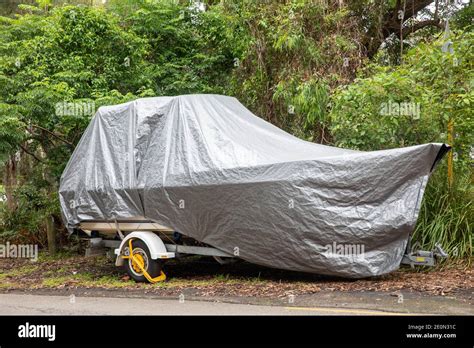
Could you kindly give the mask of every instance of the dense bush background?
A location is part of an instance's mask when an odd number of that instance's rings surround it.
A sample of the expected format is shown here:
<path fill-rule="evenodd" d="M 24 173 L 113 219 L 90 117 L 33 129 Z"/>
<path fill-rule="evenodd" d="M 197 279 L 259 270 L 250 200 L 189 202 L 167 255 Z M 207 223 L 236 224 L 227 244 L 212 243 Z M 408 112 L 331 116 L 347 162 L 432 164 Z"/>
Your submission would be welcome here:
<path fill-rule="evenodd" d="M 319 1 L 294 0 L 285 2 L 227 1 L 157 1 L 133 0 L 81 5 L 59 5 L 47 0 L 8 9 L 0 20 L 0 169 L 3 173 L 0 189 L 0 238 L 46 245 L 45 220 L 52 217 L 64 243 L 64 230 L 60 216 L 57 193 L 59 177 L 92 115 L 60 116 L 55 110 L 57 103 L 73 102 L 94 103 L 95 108 L 147 96 L 193 93 L 218 93 L 236 96 L 257 115 L 305 140 L 368 151 L 431 142 L 448 142 L 448 121 L 454 122 L 454 182 L 448 186 L 446 160 L 436 171 L 428 186 L 414 238 L 422 247 L 431 248 L 438 241 L 455 256 L 472 257 L 472 211 L 473 93 L 472 6 L 446 5 L 409 0 L 402 19 L 398 17 L 402 1 Z M 419 117 L 381 113 L 382 107 L 388 103 L 410 103 L 419 107 Z M 452 30 L 444 29 L 448 18 Z"/>

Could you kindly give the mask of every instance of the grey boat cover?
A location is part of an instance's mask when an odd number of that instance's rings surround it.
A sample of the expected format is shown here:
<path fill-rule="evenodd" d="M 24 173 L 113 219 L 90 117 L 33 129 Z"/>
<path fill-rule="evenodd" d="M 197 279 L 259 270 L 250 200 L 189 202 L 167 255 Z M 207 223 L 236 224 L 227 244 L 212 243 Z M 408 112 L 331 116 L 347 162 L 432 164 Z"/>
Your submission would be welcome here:
<path fill-rule="evenodd" d="M 408 238 L 415 226 L 427 180 L 436 163 L 450 147 L 443 144 L 429 144 L 381 151 L 363 152 L 320 145 L 296 138 L 251 113 L 236 98 L 217 95 L 184 95 L 186 96 L 146 98 L 123 104 L 99 108 L 76 148 L 61 178 L 60 199 L 63 217 L 70 231 L 83 221 L 98 220 L 120 220 L 139 216 L 169 227 L 187 236 L 253 263 L 276 268 L 355 278 L 384 274 L 398 268 L 405 250 Z"/>

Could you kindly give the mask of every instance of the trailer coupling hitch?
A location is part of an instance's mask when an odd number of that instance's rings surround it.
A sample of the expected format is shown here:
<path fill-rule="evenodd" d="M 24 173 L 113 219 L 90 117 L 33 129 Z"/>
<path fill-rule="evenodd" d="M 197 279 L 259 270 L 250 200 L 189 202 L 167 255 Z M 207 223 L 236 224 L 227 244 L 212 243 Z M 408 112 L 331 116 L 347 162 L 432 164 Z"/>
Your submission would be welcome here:
<path fill-rule="evenodd" d="M 410 265 L 413 269 L 415 265 L 428 266 L 434 266 L 436 263 L 436 259 L 440 259 L 447 258 L 448 255 L 443 249 L 439 243 L 436 243 L 434 249 L 431 251 L 417 250 L 413 250 L 410 252 L 405 254 L 402 259 L 401 264 Z"/>

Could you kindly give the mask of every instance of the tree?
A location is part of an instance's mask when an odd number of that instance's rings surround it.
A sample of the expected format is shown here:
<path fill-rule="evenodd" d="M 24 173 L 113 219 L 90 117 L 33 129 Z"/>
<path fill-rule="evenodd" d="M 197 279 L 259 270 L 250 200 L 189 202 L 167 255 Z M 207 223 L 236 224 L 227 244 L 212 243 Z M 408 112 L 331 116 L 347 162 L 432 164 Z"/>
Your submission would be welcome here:
<path fill-rule="evenodd" d="M 228 42 L 229 32 L 225 27 L 225 18 L 211 11 L 204 13 L 189 7 L 187 2 L 179 3 L 166 1 L 150 3 L 137 0 L 125 3 L 133 7 L 123 9 L 112 4 L 109 8 L 99 7 L 69 6 L 51 7 L 48 1 L 41 1 L 41 6 L 20 5 L 21 14 L 13 18 L 0 17 L 0 158 L 8 209 L 0 212 L 0 235 L 22 236 L 45 243 L 45 229 L 52 230 L 50 214 L 58 227 L 61 223 L 57 191 L 60 176 L 69 158 L 98 106 L 122 103 L 139 97 L 204 92 L 222 94 L 233 66 L 232 45 Z"/>
<path fill-rule="evenodd" d="M 295 0 L 286 2 L 264 2 L 246 1 L 216 5 L 224 13 L 235 20 L 228 22 L 245 40 L 243 52 L 235 72 L 234 93 L 258 115 L 298 136 L 320 143 L 331 143 L 328 114 L 328 97 L 333 89 L 342 84 L 349 84 L 356 76 L 356 72 L 379 52 L 383 51 L 390 56 L 389 62 L 398 62 L 404 47 L 413 44 L 415 36 L 431 28 L 440 29 L 448 16 L 466 4 L 451 4 L 435 0 L 395 0 L 379 1 L 367 0 L 345 1 L 319 1 Z"/>

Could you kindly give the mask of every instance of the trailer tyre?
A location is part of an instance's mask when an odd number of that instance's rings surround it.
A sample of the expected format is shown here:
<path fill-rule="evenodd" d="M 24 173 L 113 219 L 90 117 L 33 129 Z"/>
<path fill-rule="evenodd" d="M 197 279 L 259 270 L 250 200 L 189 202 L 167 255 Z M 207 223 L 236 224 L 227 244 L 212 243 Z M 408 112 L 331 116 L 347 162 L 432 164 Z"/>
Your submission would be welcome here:
<path fill-rule="evenodd" d="M 162 266 L 160 261 L 151 259 L 150 251 L 147 246 L 143 241 L 135 238 L 132 242 L 133 253 L 151 277 L 153 278 L 157 277 L 161 274 Z M 126 270 L 129 276 L 138 282 L 146 282 L 147 280 L 143 273 L 139 267 L 132 259 L 128 259 L 124 264 Z"/>

